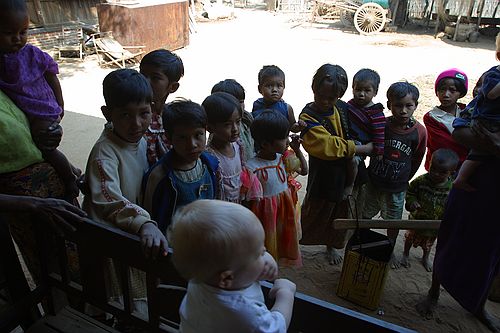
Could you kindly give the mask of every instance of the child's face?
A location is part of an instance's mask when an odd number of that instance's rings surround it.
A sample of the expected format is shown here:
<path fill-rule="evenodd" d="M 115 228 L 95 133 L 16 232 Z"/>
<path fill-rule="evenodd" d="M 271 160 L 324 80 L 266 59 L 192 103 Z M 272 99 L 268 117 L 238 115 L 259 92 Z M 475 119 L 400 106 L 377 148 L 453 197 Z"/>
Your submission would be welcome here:
<path fill-rule="evenodd" d="M 321 112 L 327 112 L 334 106 L 338 99 L 338 97 L 334 91 L 333 86 L 333 80 L 327 77 L 323 81 L 317 90 L 313 91 L 314 95 L 314 102 L 317 109 Z"/>
<path fill-rule="evenodd" d="M 265 238 L 263 230 L 261 226 L 259 229 L 252 230 L 254 241 L 251 250 L 246 251 L 246 255 L 241 255 L 241 266 L 235 270 L 231 286 L 232 291 L 245 288 L 258 281 L 263 272 L 265 265 L 265 260 L 266 250 L 264 244 L 264 238 Z M 258 220 L 256 223 L 260 223 Z"/>
<path fill-rule="evenodd" d="M 7 53 L 13 53 L 19 51 L 26 43 L 29 24 L 29 17 L 27 12 L 19 11 L 8 11 L 8 12 L 0 14 L 0 54 Z"/>
<path fill-rule="evenodd" d="M 239 137 L 240 132 L 241 116 L 238 110 L 236 108 L 231 116 L 227 121 L 214 124 L 209 126 L 209 129 L 213 136 L 219 140 L 225 142 L 235 142 Z"/>
<path fill-rule="evenodd" d="M 454 80 L 449 78 L 445 78 L 441 83 L 440 87 L 437 91 L 437 96 L 440 102 L 442 107 L 451 107 L 456 105 L 457 101 L 460 97 L 461 94 L 457 88 Z"/>
<path fill-rule="evenodd" d="M 168 138 L 170 141 L 176 154 L 184 163 L 189 164 L 196 161 L 204 150 L 206 145 L 206 129 L 202 127 L 181 126 L 177 126 L 172 130 L 172 135 Z"/>
<path fill-rule="evenodd" d="M 353 96 L 354 102 L 357 106 L 362 107 L 369 105 L 372 101 L 372 99 L 376 96 L 376 92 L 371 81 L 355 81 L 353 84 Z"/>
<path fill-rule="evenodd" d="M 274 103 L 278 101 L 282 98 L 285 86 L 285 82 L 283 78 L 278 76 L 271 77 L 265 78 L 262 84 L 258 86 L 258 90 L 262 95 L 265 101 L 269 102 Z"/>
<path fill-rule="evenodd" d="M 437 163 L 432 160 L 431 161 L 431 162 L 429 170 L 429 174 L 431 181 L 435 184 L 441 184 L 447 181 L 456 169 L 450 165 L 446 163 Z"/>
<path fill-rule="evenodd" d="M 395 122 L 400 125 L 407 125 L 409 122 L 417 106 L 417 103 L 412 95 L 410 93 L 404 97 L 400 99 L 396 99 L 392 101 L 388 101 L 388 107 L 391 111 Z"/>
<path fill-rule="evenodd" d="M 153 103 L 158 104 L 158 108 L 162 109 L 163 105 L 165 102 L 169 94 L 175 92 L 179 86 L 179 82 L 170 82 L 169 78 L 165 74 L 161 69 L 156 66 L 148 64 L 144 64 L 140 66 L 140 73 L 144 75 L 149 81 L 151 85 L 153 92 Z"/>
<path fill-rule="evenodd" d="M 262 147 L 264 151 L 265 151 L 271 154 L 275 154 L 277 153 L 282 154 L 286 151 L 289 144 L 289 140 L 288 135 L 286 138 L 273 140 L 271 143 L 267 142 L 263 143 Z"/>
<path fill-rule="evenodd" d="M 143 136 L 151 122 L 151 104 L 144 102 L 139 103 L 130 103 L 123 107 L 109 108 L 103 105 L 102 110 L 107 120 L 112 122 L 114 133 L 123 140 L 127 142 L 134 143 L 138 142 Z"/>

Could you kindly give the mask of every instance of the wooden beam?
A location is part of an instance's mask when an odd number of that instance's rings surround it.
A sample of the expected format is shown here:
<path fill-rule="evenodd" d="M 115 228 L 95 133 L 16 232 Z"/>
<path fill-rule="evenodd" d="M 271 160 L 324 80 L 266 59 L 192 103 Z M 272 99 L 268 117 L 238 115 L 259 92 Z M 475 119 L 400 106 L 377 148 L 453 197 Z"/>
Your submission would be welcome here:
<path fill-rule="evenodd" d="M 401 219 L 393 220 L 383 220 L 361 219 L 358 220 L 354 219 L 335 219 L 333 225 L 334 229 L 340 230 L 361 228 L 362 229 L 435 229 L 439 229 L 441 221 L 439 220 L 405 220 Z"/>
<path fill-rule="evenodd" d="M 478 13 L 477 26 L 478 28 L 481 24 L 482 15 L 484 7 L 485 0 L 480 0 L 479 6 L 478 9 Z"/>
<path fill-rule="evenodd" d="M 37 15 L 38 17 L 39 22 L 41 25 L 45 25 L 45 16 L 42 10 L 42 6 L 41 5 L 40 0 L 33 0 L 34 7 Z"/>

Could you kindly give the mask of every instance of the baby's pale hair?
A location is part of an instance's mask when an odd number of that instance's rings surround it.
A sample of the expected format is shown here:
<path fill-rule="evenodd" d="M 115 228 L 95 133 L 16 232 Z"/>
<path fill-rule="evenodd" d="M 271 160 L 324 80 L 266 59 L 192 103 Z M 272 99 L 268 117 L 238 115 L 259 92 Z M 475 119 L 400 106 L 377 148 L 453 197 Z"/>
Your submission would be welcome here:
<path fill-rule="evenodd" d="M 500 33 L 498 33 L 496 37 L 496 48 L 497 58 L 500 62 L 500 54 L 499 56 L 500 50 Z"/>
<path fill-rule="evenodd" d="M 197 200 L 185 206 L 174 216 L 173 221 L 171 243 L 173 250 L 173 262 L 176 268 L 185 279 L 193 279 L 199 282 L 205 282 L 224 271 L 236 267 L 240 263 L 253 259 L 250 254 L 255 253 L 259 237 L 264 238 L 264 232 L 261 224 L 257 217 L 248 209 L 238 204 L 217 200 Z"/>

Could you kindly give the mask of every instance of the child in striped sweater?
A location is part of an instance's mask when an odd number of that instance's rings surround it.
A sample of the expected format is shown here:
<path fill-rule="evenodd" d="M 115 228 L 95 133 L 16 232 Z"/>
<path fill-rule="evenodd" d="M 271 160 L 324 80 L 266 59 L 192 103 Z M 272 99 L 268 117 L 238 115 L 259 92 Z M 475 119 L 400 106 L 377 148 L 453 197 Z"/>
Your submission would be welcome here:
<path fill-rule="evenodd" d="M 374 103 L 373 99 L 377 94 L 380 81 L 380 76 L 376 71 L 369 69 L 361 69 L 354 75 L 352 87 L 353 89 L 353 98 L 348 103 L 348 114 L 350 122 L 350 133 L 353 139 L 359 144 L 365 144 L 372 142 L 374 147 L 372 157 L 381 160 L 384 152 L 384 131 L 386 120 L 383 112 L 384 108 L 381 103 Z M 359 164 L 363 158 L 359 156 L 354 156 L 348 165 L 346 184 L 344 191 L 344 198 L 351 194 L 357 174 Z"/>

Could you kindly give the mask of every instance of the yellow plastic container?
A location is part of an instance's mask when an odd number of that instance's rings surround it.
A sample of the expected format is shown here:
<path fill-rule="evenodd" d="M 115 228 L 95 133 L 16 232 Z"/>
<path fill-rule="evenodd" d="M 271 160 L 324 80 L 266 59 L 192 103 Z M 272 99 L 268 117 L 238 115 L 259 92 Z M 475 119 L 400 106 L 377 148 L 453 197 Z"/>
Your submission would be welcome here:
<path fill-rule="evenodd" d="M 347 246 L 340 279 L 337 289 L 337 295 L 340 297 L 371 310 L 374 310 L 378 308 L 383 291 L 388 271 L 388 264 L 393 248 L 391 243 L 386 236 L 369 230 L 362 230 L 362 236 L 360 237 L 356 234 L 352 237 Z"/>

